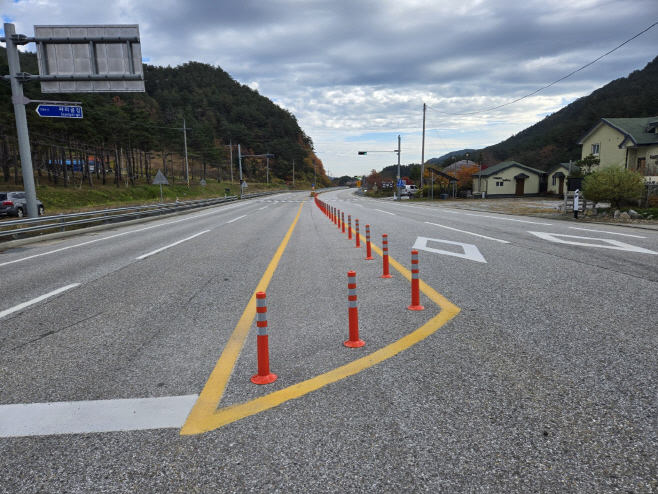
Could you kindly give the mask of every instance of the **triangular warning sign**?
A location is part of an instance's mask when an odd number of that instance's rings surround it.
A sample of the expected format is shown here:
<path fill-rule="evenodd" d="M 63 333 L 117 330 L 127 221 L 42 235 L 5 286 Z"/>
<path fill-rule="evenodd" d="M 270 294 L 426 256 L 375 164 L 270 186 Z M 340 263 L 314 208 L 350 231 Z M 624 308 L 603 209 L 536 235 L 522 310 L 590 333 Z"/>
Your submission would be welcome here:
<path fill-rule="evenodd" d="M 168 182 L 166 178 L 162 173 L 159 169 L 152 183 L 156 185 L 160 184 L 161 185 L 168 185 Z"/>

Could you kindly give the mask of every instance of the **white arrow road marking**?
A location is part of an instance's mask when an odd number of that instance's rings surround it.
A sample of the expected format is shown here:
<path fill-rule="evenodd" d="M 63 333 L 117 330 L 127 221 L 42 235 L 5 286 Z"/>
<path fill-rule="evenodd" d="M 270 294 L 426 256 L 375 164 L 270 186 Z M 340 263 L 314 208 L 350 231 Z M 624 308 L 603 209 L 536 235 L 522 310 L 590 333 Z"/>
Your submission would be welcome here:
<path fill-rule="evenodd" d="M 658 252 L 653 251 L 614 240 L 588 237 L 566 235 L 560 234 L 553 234 L 541 232 L 535 232 L 529 231 L 528 233 L 535 235 L 541 238 L 553 242 L 574 245 L 610 249 L 651 254 L 658 254 Z M 607 245 L 585 242 L 581 242 L 568 240 L 564 240 L 557 237 L 562 237 L 570 239 L 575 239 L 593 241 L 599 241 L 609 245 Z"/>
<path fill-rule="evenodd" d="M 496 241 L 502 243 L 508 244 L 511 242 L 487 236 L 454 228 L 443 225 L 438 224 L 429 222 L 424 222 L 427 224 L 459 232 L 471 235 L 476 236 L 490 240 Z"/>
<path fill-rule="evenodd" d="M 199 395 L 151 398 L 43 403 L 0 405 L 0 437 L 13 437 L 43 435 L 72 434 L 169 428 L 181 428 L 195 403 Z"/>
<path fill-rule="evenodd" d="M 78 283 L 74 284 L 68 285 L 58 289 L 36 298 L 29 301 L 25 302 L 6 310 L 0 312 L 0 319 L 15 312 L 54 296 L 58 294 L 81 285 Z"/>
<path fill-rule="evenodd" d="M 485 263 L 487 262 L 475 245 L 456 242 L 438 239 L 422 237 L 418 237 L 412 249 L 417 249 L 439 254 L 457 257 L 472 260 L 478 262 Z M 436 242 L 453 245 L 461 246 L 465 250 L 463 254 L 454 252 L 436 249 L 427 246 L 428 241 Z"/>

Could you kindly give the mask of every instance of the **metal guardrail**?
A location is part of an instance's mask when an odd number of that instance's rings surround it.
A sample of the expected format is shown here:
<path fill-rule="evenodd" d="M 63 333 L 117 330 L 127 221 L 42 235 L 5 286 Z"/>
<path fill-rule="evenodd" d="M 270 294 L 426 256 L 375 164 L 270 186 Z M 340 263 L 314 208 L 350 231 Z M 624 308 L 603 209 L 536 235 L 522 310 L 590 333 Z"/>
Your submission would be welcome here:
<path fill-rule="evenodd" d="M 238 195 L 218 198 L 157 204 L 156 205 L 128 207 L 69 214 L 50 215 L 37 218 L 28 218 L 0 222 L 0 242 L 9 238 L 24 238 L 34 233 L 57 232 L 64 232 L 69 227 L 91 226 L 95 224 L 107 224 L 160 215 L 176 213 L 191 209 L 216 205 L 231 202 L 238 200 Z M 288 191 L 267 192 L 244 194 L 242 199 L 247 199 L 270 195 Z"/>

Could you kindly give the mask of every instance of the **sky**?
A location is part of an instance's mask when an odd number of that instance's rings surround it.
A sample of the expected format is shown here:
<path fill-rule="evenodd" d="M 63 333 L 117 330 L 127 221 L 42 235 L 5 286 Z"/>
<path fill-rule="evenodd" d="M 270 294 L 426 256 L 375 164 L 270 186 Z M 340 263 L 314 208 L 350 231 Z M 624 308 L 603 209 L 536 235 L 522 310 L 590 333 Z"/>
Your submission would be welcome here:
<path fill-rule="evenodd" d="M 484 111 L 516 100 L 556 81 L 609 52 L 658 21 L 658 0 L 169 0 L 0 0 L 0 18 L 15 24 L 17 33 L 34 36 L 33 25 L 139 24 L 143 61 L 153 65 L 174 66 L 193 60 L 221 67 L 240 83 L 245 84 L 295 115 L 303 131 L 313 139 L 316 153 L 331 176 L 359 175 L 397 163 L 396 146 L 401 135 L 401 163 L 421 162 L 423 104 L 427 104 L 424 159 L 467 148 L 480 148 L 502 141 L 609 82 L 643 68 L 658 55 L 658 25 L 578 73 L 526 99 L 492 111 Z M 367 156 L 359 156 L 357 151 L 369 151 Z"/>

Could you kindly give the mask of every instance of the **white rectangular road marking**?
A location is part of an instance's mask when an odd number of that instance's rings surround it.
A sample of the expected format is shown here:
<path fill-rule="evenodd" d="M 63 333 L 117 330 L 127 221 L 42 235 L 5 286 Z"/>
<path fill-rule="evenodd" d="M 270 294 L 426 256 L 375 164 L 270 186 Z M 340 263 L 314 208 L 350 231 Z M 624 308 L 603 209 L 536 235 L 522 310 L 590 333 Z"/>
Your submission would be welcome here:
<path fill-rule="evenodd" d="M 385 214 L 394 215 L 396 214 L 392 213 L 378 209 L 374 209 L 373 207 L 373 210 L 385 213 Z"/>
<path fill-rule="evenodd" d="M 248 215 L 244 215 L 233 219 L 229 221 L 227 221 L 227 224 L 231 223 L 245 217 L 246 216 Z"/>
<path fill-rule="evenodd" d="M 151 398 L 88 401 L 0 405 L 0 437 L 12 437 L 46 435 L 91 433 L 168 428 L 181 428 L 199 395 Z"/>
<path fill-rule="evenodd" d="M 539 225 L 552 226 L 552 225 L 553 224 L 536 222 L 524 220 L 520 220 L 509 218 L 493 216 L 485 215 L 473 214 L 465 213 L 465 215 L 478 217 L 496 219 L 500 220 L 517 222 L 535 224 Z"/>
<path fill-rule="evenodd" d="M 1 312 L 0 313 L 0 319 L 15 312 L 54 296 L 58 294 L 80 285 L 78 282 L 74 284 L 68 285 L 36 298 L 26 302 L 20 304 L 14 307 Z"/>
<path fill-rule="evenodd" d="M 644 239 L 648 237 L 621 233 L 611 232 L 610 232 L 602 230 L 589 229 L 574 227 L 568 227 L 571 229 L 594 232 L 599 233 L 603 233 L 607 234 L 625 236 Z"/>
<path fill-rule="evenodd" d="M 158 253 L 167 249 L 175 246 L 201 235 L 210 231 L 211 230 L 206 230 L 201 232 L 171 244 L 158 249 L 149 253 L 143 255 L 136 258 L 137 260 L 141 260 Z"/>
<path fill-rule="evenodd" d="M 486 236 L 479 234 L 458 229 L 434 223 L 428 222 L 424 222 L 427 224 L 433 225 L 439 227 L 467 234 L 495 241 L 502 243 L 508 244 L 511 242 L 487 236 Z"/>

